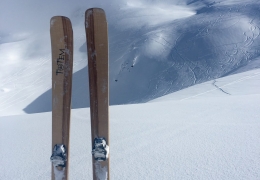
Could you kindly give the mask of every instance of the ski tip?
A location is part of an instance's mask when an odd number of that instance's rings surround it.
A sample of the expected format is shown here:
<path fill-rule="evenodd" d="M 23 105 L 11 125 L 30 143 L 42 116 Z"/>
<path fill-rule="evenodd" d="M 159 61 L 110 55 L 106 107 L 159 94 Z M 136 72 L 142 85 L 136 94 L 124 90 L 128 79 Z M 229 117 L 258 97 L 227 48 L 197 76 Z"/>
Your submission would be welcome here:
<path fill-rule="evenodd" d="M 91 9 L 87 9 L 85 13 L 85 17 L 87 18 L 95 13 L 96 15 L 96 13 L 99 14 L 105 14 L 105 11 L 101 8 L 89 8 Z"/>
<path fill-rule="evenodd" d="M 50 21 L 50 25 L 51 27 L 58 21 L 64 21 L 64 20 L 70 23 L 71 23 L 69 18 L 64 16 L 53 16 Z"/>
<path fill-rule="evenodd" d="M 106 18 L 105 11 L 103 9 L 99 8 L 89 8 L 91 9 L 87 9 L 85 13 L 85 28 L 88 28 L 89 27 L 88 22 L 90 18 L 91 20 L 91 17 L 96 16 L 100 16 L 102 17 L 103 16 L 105 20 Z"/>

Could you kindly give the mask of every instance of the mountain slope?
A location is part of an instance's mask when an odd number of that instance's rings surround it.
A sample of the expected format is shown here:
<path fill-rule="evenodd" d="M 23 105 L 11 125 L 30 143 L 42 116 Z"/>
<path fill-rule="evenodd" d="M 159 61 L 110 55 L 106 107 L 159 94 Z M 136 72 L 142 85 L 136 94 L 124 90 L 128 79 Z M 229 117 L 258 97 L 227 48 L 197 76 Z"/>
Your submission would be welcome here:
<path fill-rule="evenodd" d="M 32 5 L 34 9 L 27 9 L 23 6 L 13 13 L 26 13 L 28 28 L 21 27 L 20 31 L 16 24 L 9 21 L 10 27 L 1 29 L 0 50 L 1 55 L 0 76 L 0 116 L 15 114 L 44 112 L 51 111 L 51 67 L 49 31 L 49 20 L 52 15 L 66 15 L 72 19 L 74 34 L 74 68 L 72 108 L 81 108 L 89 106 L 87 58 L 84 27 L 82 23 L 84 11 L 92 5 L 103 7 L 107 12 L 109 27 L 110 53 L 110 105 L 146 102 L 193 85 L 239 72 L 243 72 L 260 67 L 259 50 L 259 26 L 260 22 L 259 15 L 259 0 L 237 1 L 230 0 L 224 1 L 198 0 L 188 1 L 146 1 L 119 2 L 103 3 L 98 1 L 93 4 L 86 4 L 80 1 L 73 3 L 54 3 L 52 9 L 48 3 L 38 4 L 33 1 L 26 2 Z M 37 20 L 32 15 L 39 6 L 46 10 Z M 9 29 L 17 26 L 17 31 Z M 39 22 L 39 28 L 34 25 Z M 6 12 L 3 7 L 1 13 Z"/>
<path fill-rule="evenodd" d="M 222 81 L 226 86 L 222 88 L 232 95 L 226 94 L 217 89 L 205 92 L 205 87 L 212 82 L 196 85 L 196 94 L 193 87 L 176 92 L 178 97 L 182 95 L 182 100 L 172 99 L 169 94 L 167 98 L 157 100 L 157 102 L 140 104 L 110 106 L 110 122 L 111 142 L 110 146 L 111 156 L 111 178 L 116 180 L 127 179 L 203 179 L 259 179 L 260 175 L 259 168 L 260 164 L 260 131 L 259 90 L 260 76 L 260 71 L 256 70 L 215 80 L 221 86 Z M 0 117 L 0 161 L 2 165 L 0 169 L 0 179 L 43 180 L 50 179 L 51 164 L 49 160 L 51 153 L 51 112 L 28 115 Z M 71 146 L 70 179 L 91 179 L 91 162 L 90 119 L 89 108 L 72 110 L 71 129 Z M 173 98 L 175 93 L 171 94 Z"/>

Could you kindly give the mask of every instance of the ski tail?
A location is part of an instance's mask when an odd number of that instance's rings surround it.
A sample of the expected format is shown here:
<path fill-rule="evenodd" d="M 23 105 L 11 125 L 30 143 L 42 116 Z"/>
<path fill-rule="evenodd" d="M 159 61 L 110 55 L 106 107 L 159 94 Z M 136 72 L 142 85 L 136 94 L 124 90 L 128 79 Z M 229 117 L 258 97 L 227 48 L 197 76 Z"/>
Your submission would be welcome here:
<path fill-rule="evenodd" d="M 51 18 L 50 25 L 51 45 L 52 53 L 52 144 L 53 154 L 51 158 L 53 163 L 52 168 L 52 180 L 56 179 L 60 179 L 64 180 L 68 179 L 69 165 L 70 124 L 71 100 L 72 83 L 73 63 L 73 32 L 70 20 L 66 17 L 60 16 L 56 16 Z"/>
<path fill-rule="evenodd" d="M 108 29 L 107 25 L 106 16 L 104 10 L 99 8 L 91 8 L 86 11 L 85 16 L 85 23 L 87 44 L 88 60 L 89 77 L 90 99 L 91 123 L 92 146 L 93 148 L 92 152 L 93 156 L 92 163 L 93 161 L 93 180 L 105 180 L 109 179 L 109 114 L 109 71 L 108 64 L 109 66 L 108 55 Z"/>

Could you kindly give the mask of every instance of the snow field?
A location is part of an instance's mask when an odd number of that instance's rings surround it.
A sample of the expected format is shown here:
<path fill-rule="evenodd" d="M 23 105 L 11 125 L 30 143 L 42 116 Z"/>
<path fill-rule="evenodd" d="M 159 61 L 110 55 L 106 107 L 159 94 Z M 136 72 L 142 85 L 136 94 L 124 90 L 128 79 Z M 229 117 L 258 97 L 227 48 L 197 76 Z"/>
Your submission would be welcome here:
<path fill-rule="evenodd" d="M 141 104 L 110 106 L 110 131 L 111 179 L 216 179 L 259 179 L 260 175 L 258 170 L 260 166 L 260 130 L 260 116 L 259 107 L 260 95 L 254 93 L 250 94 L 247 90 L 248 85 L 252 84 L 252 81 L 245 80 L 240 82 L 240 95 L 228 95 L 218 90 L 212 91 L 210 96 L 201 95 L 194 98 L 186 98 L 186 100 L 158 100 L 154 102 Z M 0 179 L 50 179 L 51 164 L 49 160 L 51 153 L 51 112 L 37 114 L 1 117 L 0 122 L 0 159 L 5 165 L 1 167 Z M 70 179 L 91 179 L 91 164 L 90 119 L 89 108 L 72 110 L 71 127 L 70 172 Z M 223 82 L 240 78 L 243 74 L 245 78 L 249 71 L 232 77 L 222 78 Z M 192 87 L 184 90 L 188 97 L 193 93 Z M 259 83 L 259 78 L 254 78 L 255 84 Z M 237 85 L 230 83 L 229 89 L 236 89 L 231 87 Z M 250 88 L 257 90 L 257 85 Z M 205 90 L 202 83 L 201 91 Z M 257 73 L 253 70 L 251 74 Z M 219 96 L 214 96 L 214 92 Z"/>

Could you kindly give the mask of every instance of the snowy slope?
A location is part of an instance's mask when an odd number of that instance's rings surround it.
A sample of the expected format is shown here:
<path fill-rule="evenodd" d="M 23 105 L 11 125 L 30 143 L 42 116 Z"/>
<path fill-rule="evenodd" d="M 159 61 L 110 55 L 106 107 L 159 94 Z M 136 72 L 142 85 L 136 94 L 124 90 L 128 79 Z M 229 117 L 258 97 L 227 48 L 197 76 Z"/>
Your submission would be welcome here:
<path fill-rule="evenodd" d="M 16 114 L 33 113 L 51 111 L 51 62 L 49 30 L 49 21 L 52 16 L 59 15 L 68 16 L 72 20 L 74 32 L 74 67 L 72 108 L 81 108 L 89 106 L 87 61 L 84 26 L 84 13 L 86 9 L 95 6 L 101 7 L 106 10 L 109 26 L 110 52 L 110 101 L 111 105 L 131 103 L 138 103 L 145 102 L 190 86 L 238 72 L 243 72 L 260 67 L 259 50 L 259 19 L 259 0 L 240 1 L 228 0 L 223 1 L 203 0 L 179 0 L 151 1 L 147 0 L 139 1 L 115 1 L 107 2 L 97 1 L 93 2 L 80 0 L 74 2 L 67 0 L 63 1 L 59 0 L 54 2 L 50 0 L 39 2 L 28 0 L 22 3 L 16 0 L 1 2 L 0 9 L 0 19 L 1 23 L 0 36 L 0 73 L 0 116 Z"/>
<path fill-rule="evenodd" d="M 258 68 L 257 70 L 253 70 L 242 73 L 237 74 L 228 76 L 226 77 L 217 79 L 196 85 L 190 87 L 174 93 L 155 99 L 149 102 L 157 102 L 175 100 L 179 100 L 181 101 L 189 99 L 195 99 L 199 98 L 200 99 L 217 98 L 225 96 L 228 97 L 234 96 L 234 97 L 259 95 L 260 93 L 260 87 L 259 83 L 260 75 L 260 71 Z M 244 82 L 247 81 L 246 83 Z"/>
<path fill-rule="evenodd" d="M 122 103 L 122 101 L 132 102 L 131 100 L 136 102 L 145 101 L 200 83 L 230 74 L 243 68 L 248 70 L 259 66 L 259 23 L 259 14 L 258 5 L 259 1 L 235 1 L 228 3 L 225 1 L 219 2 L 215 1 L 211 3 L 204 1 L 193 1 L 193 3 L 188 3 L 185 7 L 190 9 L 190 15 L 176 20 L 153 24 L 153 19 L 160 19 L 161 15 L 157 9 L 157 3 L 149 12 L 141 13 L 136 9 L 128 9 L 126 14 L 123 18 L 119 23 L 125 19 L 137 22 L 133 28 L 127 31 L 120 28 L 112 29 L 112 33 L 116 33 L 116 35 L 111 37 L 113 43 L 111 47 L 111 51 L 122 49 L 123 56 L 120 54 L 113 56 L 112 60 L 116 59 L 111 66 L 112 68 L 117 66 L 119 70 L 114 70 L 111 74 L 117 81 L 117 86 L 112 86 L 112 98 L 114 93 L 121 98 L 115 101 Z M 146 18 L 148 26 L 140 23 L 141 19 L 153 13 L 153 11 L 158 12 L 157 16 L 151 16 L 154 18 Z M 126 42 L 117 44 L 123 37 L 127 33 L 129 37 Z M 164 14 L 168 13 L 167 9 L 160 5 L 159 8 L 165 10 Z M 119 92 L 114 89 L 119 88 L 124 90 Z M 171 12 L 177 12 L 171 6 Z M 142 16 L 134 16 L 134 14 L 142 14 Z M 248 66 L 255 62 L 255 66 Z M 175 17 L 169 13 L 169 17 Z M 118 62 L 122 59 L 123 63 Z M 195 14 L 191 13 L 195 10 Z M 131 89 L 130 93 L 128 89 Z"/>
<path fill-rule="evenodd" d="M 217 179 L 229 180 L 244 179 L 256 180 L 260 178 L 260 145 L 260 110 L 260 96 L 259 92 L 260 70 L 255 70 L 216 80 L 219 86 L 231 94 L 228 95 L 213 87 L 211 82 L 202 84 L 171 94 L 152 103 L 114 106 L 110 106 L 111 158 L 111 179 L 117 180 L 128 179 L 166 179 L 192 179 L 196 180 Z M 7 180 L 13 179 L 30 180 L 38 179 L 43 180 L 50 179 L 51 164 L 49 160 L 51 152 L 51 112 L 28 115 L 0 117 L 0 179 Z M 89 108 L 72 110 L 70 179 L 91 179 L 91 153 Z M 181 99 L 174 98 L 176 93 Z"/>

